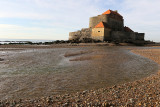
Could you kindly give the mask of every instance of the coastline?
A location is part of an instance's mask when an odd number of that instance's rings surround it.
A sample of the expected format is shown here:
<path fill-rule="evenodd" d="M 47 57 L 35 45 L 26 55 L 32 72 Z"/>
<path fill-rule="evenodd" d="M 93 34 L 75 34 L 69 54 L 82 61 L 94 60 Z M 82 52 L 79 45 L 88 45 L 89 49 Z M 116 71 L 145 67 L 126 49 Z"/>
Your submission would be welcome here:
<path fill-rule="evenodd" d="M 118 44 L 112 43 L 107 43 L 103 42 L 105 43 L 66 43 L 58 44 L 44 45 L 32 45 L 28 44 L 24 45 L 17 44 L 11 45 L 13 44 L 9 45 L 11 44 L 4 45 L 0 45 L 0 48 L 64 48 L 75 47 L 79 47 L 94 46 L 135 46 L 135 45 L 128 43 L 122 43 Z"/>
<path fill-rule="evenodd" d="M 160 88 L 159 90 L 160 84 L 159 86 L 160 78 L 160 70 L 158 73 L 150 75 L 149 77 L 144 78 L 140 80 L 137 80 L 133 82 L 130 82 L 118 85 L 113 85 L 115 86 L 105 88 L 101 88 L 97 90 L 88 90 L 71 94 L 69 94 L 54 96 L 40 98 L 33 100 L 28 100 L 10 101 L 4 101 L 0 102 L 0 107 L 1 105 L 8 106 L 12 105 L 15 106 L 52 106 L 50 105 L 57 106 L 130 106 L 156 106 L 154 105 L 159 106 L 160 104 L 160 99 L 159 95 Z M 160 49 L 134 49 L 130 51 L 150 59 L 154 61 L 159 64 L 160 64 L 159 54 L 156 53 L 160 53 Z"/>

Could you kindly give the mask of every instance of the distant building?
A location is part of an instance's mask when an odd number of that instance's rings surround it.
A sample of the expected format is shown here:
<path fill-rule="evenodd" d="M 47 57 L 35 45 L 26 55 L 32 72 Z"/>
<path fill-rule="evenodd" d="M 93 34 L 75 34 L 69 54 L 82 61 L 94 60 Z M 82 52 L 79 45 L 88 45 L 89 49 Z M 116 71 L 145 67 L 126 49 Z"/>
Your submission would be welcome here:
<path fill-rule="evenodd" d="M 82 30 L 75 32 L 70 32 L 69 36 L 69 40 L 77 40 L 77 39 L 81 41 L 82 40 L 86 38 L 91 38 L 96 40 L 105 41 L 111 41 L 126 42 L 143 41 L 144 41 L 144 33 L 141 33 L 135 32 L 128 27 L 124 26 L 124 21 L 123 16 L 122 16 L 116 11 L 108 10 L 102 14 L 94 17 L 91 17 L 89 23 L 89 28 L 83 28 Z"/>

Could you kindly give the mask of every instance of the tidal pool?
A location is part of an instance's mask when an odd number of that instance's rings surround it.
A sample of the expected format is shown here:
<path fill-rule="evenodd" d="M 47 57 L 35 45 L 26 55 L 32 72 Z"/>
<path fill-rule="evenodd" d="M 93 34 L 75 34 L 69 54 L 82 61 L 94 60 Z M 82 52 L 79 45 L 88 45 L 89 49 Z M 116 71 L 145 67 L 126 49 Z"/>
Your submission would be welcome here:
<path fill-rule="evenodd" d="M 96 89 L 101 88 L 132 81 L 140 79 L 150 75 L 158 71 L 158 64 L 148 59 L 138 55 L 132 53 L 125 47 L 120 47 L 98 46 L 93 46 L 95 47 L 90 46 L 90 47 L 65 48 L 38 49 L 19 49 L 13 50 L 15 49 L 6 50 L 4 49 L 0 51 L 0 58 L 3 58 L 4 60 L 0 62 L 0 99 L 5 99 L 34 98 L 44 96 L 49 96 L 57 94 L 71 93 L 79 91 L 84 90 Z"/>

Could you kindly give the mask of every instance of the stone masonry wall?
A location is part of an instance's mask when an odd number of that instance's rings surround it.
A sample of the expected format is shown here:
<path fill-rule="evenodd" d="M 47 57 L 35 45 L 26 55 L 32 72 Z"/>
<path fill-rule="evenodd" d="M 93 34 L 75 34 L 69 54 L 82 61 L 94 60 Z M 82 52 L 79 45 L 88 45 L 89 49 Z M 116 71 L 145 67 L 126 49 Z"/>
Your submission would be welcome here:
<path fill-rule="evenodd" d="M 144 33 L 133 32 L 129 32 L 117 31 L 113 31 L 112 30 L 111 35 L 112 40 L 117 40 L 122 42 L 126 40 L 134 41 L 139 40 L 144 41 Z"/>
<path fill-rule="evenodd" d="M 139 40 L 144 40 L 144 37 L 145 33 L 138 33 L 138 35 L 136 39 Z"/>
<path fill-rule="evenodd" d="M 91 38 L 91 33 L 92 29 L 90 28 L 84 28 L 80 30 L 75 32 L 70 32 L 69 35 L 69 40 L 83 40 L 85 38 Z"/>
<path fill-rule="evenodd" d="M 104 28 L 94 28 L 92 29 L 92 33 L 91 36 L 92 34 L 92 39 L 103 41 L 104 41 Z"/>
<path fill-rule="evenodd" d="M 108 24 L 113 31 L 124 31 L 124 24 L 123 20 L 121 21 L 122 20 L 117 20 L 112 18 L 108 18 Z"/>
<path fill-rule="evenodd" d="M 102 22 L 102 21 L 107 23 L 108 22 L 108 18 L 107 15 L 98 15 L 100 16 L 91 17 L 89 21 L 89 28 L 94 28 L 98 23 Z"/>
<path fill-rule="evenodd" d="M 117 31 L 113 31 L 112 30 L 111 35 L 112 40 L 116 40 L 120 41 L 128 39 L 129 35 L 127 32 Z"/>

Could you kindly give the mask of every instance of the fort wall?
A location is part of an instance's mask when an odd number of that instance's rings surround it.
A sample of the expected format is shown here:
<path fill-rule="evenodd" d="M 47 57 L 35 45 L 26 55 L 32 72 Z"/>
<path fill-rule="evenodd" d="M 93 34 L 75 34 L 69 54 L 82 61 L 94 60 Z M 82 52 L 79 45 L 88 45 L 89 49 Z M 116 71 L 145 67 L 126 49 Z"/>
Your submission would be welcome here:
<path fill-rule="evenodd" d="M 84 28 L 80 30 L 75 32 L 70 32 L 69 35 L 69 40 L 78 40 L 76 39 L 80 40 L 83 40 L 85 38 L 91 38 L 91 35 L 92 29 L 88 28 Z"/>
<path fill-rule="evenodd" d="M 130 32 L 128 38 L 128 39 L 134 41 L 132 40 L 136 40 L 137 36 L 136 38 L 137 35 L 136 32 Z"/>
<path fill-rule="evenodd" d="M 137 37 L 136 35 L 137 38 L 135 39 L 140 40 L 144 41 L 144 37 L 145 33 L 138 33 Z"/>
<path fill-rule="evenodd" d="M 69 35 L 69 40 L 75 40 L 80 38 L 81 32 L 82 31 L 78 31 L 74 32 L 70 32 Z"/>
<path fill-rule="evenodd" d="M 123 20 L 117 20 L 113 18 L 108 18 L 108 24 L 113 31 L 124 31 L 124 25 Z"/>
<path fill-rule="evenodd" d="M 112 40 L 115 40 L 123 42 L 123 40 L 128 41 L 129 40 L 130 41 L 134 41 L 139 40 L 144 41 L 144 35 L 146 34 L 142 33 L 134 32 L 129 32 L 117 31 L 113 31 L 112 30 L 111 35 Z"/>
<path fill-rule="evenodd" d="M 104 41 L 104 28 L 93 28 L 92 30 L 92 34 L 91 35 L 92 39 Z"/>
<path fill-rule="evenodd" d="M 121 31 L 112 31 L 111 34 L 111 39 L 117 41 L 121 41 L 122 43 L 123 40 L 127 40 L 129 36 L 129 33 Z"/>
<path fill-rule="evenodd" d="M 111 39 L 111 29 L 106 29 L 105 27 L 104 32 L 104 41 L 110 41 Z"/>
<path fill-rule="evenodd" d="M 102 22 L 102 21 L 107 23 L 108 22 L 108 18 L 107 15 L 98 15 L 100 16 L 91 17 L 89 21 L 89 28 L 94 28 L 98 23 Z"/>

